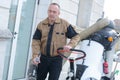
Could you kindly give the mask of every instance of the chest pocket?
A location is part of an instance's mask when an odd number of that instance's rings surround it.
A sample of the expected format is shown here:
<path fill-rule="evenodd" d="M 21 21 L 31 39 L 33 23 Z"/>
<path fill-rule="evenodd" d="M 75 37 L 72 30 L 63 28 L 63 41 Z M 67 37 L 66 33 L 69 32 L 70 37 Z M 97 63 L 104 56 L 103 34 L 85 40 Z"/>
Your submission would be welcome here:
<path fill-rule="evenodd" d="M 64 26 L 61 24 L 55 24 L 54 27 L 54 32 L 53 30 L 54 34 L 53 33 L 54 37 L 54 42 L 65 42 L 66 37 L 65 32 L 66 31 Z"/>
<path fill-rule="evenodd" d="M 65 32 L 61 31 L 55 31 L 55 33 L 54 33 L 56 37 L 56 41 L 59 42 L 66 42 L 66 36 Z"/>

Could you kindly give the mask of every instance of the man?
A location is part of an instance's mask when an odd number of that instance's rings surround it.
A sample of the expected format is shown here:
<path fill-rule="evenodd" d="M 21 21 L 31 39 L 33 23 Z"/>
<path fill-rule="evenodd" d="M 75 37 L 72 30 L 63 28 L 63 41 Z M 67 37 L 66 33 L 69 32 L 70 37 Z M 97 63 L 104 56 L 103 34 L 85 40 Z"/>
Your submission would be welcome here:
<path fill-rule="evenodd" d="M 63 47 L 64 49 L 69 50 L 71 48 L 75 47 L 80 40 L 86 37 L 97 30 L 101 29 L 105 25 L 104 23 L 102 27 L 101 26 L 97 28 L 93 27 L 90 28 L 85 31 L 84 31 L 78 35 L 78 34 L 71 24 L 70 24 L 66 21 L 60 18 L 59 19 L 60 11 L 60 6 L 56 3 L 52 3 L 49 5 L 48 12 L 48 17 L 44 20 L 39 23 L 36 30 L 34 35 L 33 38 L 32 45 L 32 49 L 33 53 L 32 60 L 35 65 L 38 65 L 37 72 L 37 80 L 45 80 L 46 77 L 49 72 L 49 75 L 48 80 L 58 80 L 59 78 L 60 73 L 62 68 L 62 58 L 57 54 L 57 50 L 59 47 Z M 70 40 L 70 41 L 67 45 L 67 38 L 71 39 Z M 38 57 L 39 59 L 39 53 L 41 53 L 40 56 L 40 60 L 36 60 Z"/>
<path fill-rule="evenodd" d="M 59 19 L 60 10 L 60 6 L 58 4 L 54 3 L 50 4 L 50 5 L 48 9 L 48 18 L 39 23 L 37 28 L 33 37 L 32 47 L 33 51 L 33 63 L 37 65 L 38 63 L 37 76 L 37 80 L 45 80 L 45 79 L 47 75 L 48 72 L 49 74 L 49 80 L 58 80 L 62 67 L 62 58 L 58 55 L 56 50 L 58 49 L 56 48 L 63 47 L 63 45 L 65 49 L 69 49 L 73 47 L 77 44 L 79 40 L 79 36 L 72 26 L 73 25 L 71 25 L 66 21 L 60 18 Z M 40 62 L 36 62 L 35 58 L 39 56 L 38 55 L 41 51 Z M 68 44 L 69 45 L 66 45 L 67 39 L 68 38 L 72 39 L 71 40 Z"/>

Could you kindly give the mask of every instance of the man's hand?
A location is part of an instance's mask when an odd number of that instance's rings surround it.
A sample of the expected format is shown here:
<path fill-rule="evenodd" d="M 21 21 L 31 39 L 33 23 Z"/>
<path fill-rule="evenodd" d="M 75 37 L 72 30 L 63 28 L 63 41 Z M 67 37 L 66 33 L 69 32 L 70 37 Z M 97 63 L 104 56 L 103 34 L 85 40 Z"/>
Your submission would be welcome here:
<path fill-rule="evenodd" d="M 68 45 L 66 45 L 63 47 L 65 51 L 69 52 L 72 47 Z"/>
<path fill-rule="evenodd" d="M 32 59 L 32 63 L 35 65 L 38 65 L 40 62 L 40 56 L 36 57 Z"/>

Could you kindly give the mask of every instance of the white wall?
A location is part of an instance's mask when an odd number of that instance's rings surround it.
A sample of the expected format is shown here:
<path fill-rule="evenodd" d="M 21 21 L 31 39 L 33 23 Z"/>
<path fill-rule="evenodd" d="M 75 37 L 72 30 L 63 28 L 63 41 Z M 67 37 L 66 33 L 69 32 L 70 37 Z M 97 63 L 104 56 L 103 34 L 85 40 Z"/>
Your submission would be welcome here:
<path fill-rule="evenodd" d="M 0 29 L 6 29 L 8 27 L 8 23 L 9 13 L 9 9 L 4 8 L 0 7 Z"/>
<path fill-rule="evenodd" d="M 8 25 L 9 12 L 11 1 L 12 0 L 0 0 L 0 28 L 2 29 L 6 29 Z"/>
<path fill-rule="evenodd" d="M 10 8 L 10 6 L 11 0 L 0 0 L 0 7 L 6 8 Z"/>
<path fill-rule="evenodd" d="M 80 2 L 79 6 L 79 10 L 77 24 L 79 26 L 85 28 L 91 25 L 96 22 L 96 20 L 102 16 L 104 1 L 105 0 L 80 0 L 79 4 Z"/>
<path fill-rule="evenodd" d="M 3 73 L 4 71 L 3 72 L 4 68 L 4 65 L 5 61 L 3 60 L 5 60 L 5 56 L 7 43 L 6 41 L 1 41 L 0 39 L 0 80 L 2 80 Z"/>
<path fill-rule="evenodd" d="M 92 11 L 91 9 L 92 12 L 90 18 L 90 24 L 88 25 L 91 25 L 97 21 L 97 19 L 101 18 L 103 15 L 103 10 L 104 4 L 104 0 L 94 0 L 92 4 Z"/>
<path fill-rule="evenodd" d="M 1 32 L 3 29 L 3 33 L 5 28 L 6 30 L 8 27 L 9 11 L 11 2 L 11 0 L 0 0 L 0 28 Z M 4 71 L 2 70 L 4 70 L 5 58 L 4 60 L 7 48 L 7 40 L 2 40 L 0 37 L 0 80 L 2 80 L 3 73 Z M 2 35 L 1 33 L 0 35 Z"/>

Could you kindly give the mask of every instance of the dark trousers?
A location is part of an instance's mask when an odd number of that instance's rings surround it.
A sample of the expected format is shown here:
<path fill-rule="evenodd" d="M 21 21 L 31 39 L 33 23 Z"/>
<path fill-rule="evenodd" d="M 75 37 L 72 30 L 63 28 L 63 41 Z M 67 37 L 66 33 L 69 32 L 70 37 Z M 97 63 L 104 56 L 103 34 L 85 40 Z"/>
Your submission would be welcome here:
<path fill-rule="evenodd" d="M 41 55 L 40 59 L 41 63 L 39 65 L 38 63 L 37 74 L 37 80 L 45 80 L 45 77 L 46 79 L 48 72 L 49 74 L 48 80 L 58 80 L 60 75 L 60 73 L 62 69 L 62 58 L 59 56 L 52 57 L 48 57 L 43 55 Z"/>

